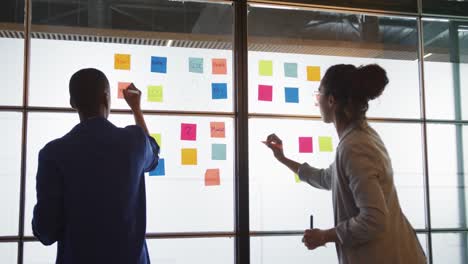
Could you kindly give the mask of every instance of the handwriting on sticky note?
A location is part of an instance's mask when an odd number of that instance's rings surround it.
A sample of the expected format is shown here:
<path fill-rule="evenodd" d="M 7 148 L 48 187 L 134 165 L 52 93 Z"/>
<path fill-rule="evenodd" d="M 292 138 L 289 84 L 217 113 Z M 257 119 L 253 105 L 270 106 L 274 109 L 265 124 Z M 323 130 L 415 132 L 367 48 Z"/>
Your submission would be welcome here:
<path fill-rule="evenodd" d="M 212 73 L 215 74 L 227 74 L 227 66 L 226 59 L 212 59 Z"/>
<path fill-rule="evenodd" d="M 181 140 L 187 140 L 194 141 L 196 140 L 197 130 L 197 126 L 196 124 L 192 124 L 182 123 L 181 126 Z"/>
<path fill-rule="evenodd" d="M 193 148 L 185 148 L 181 150 L 181 161 L 182 165 L 197 165 L 197 149 Z"/>
<path fill-rule="evenodd" d="M 212 99 L 227 99 L 227 84 L 225 83 L 212 83 Z"/>
<path fill-rule="evenodd" d="M 158 161 L 158 163 L 157 167 L 153 170 L 149 172 L 149 175 L 152 176 L 164 176 L 165 174 L 165 160 L 162 158 L 161 157 Z"/>
<path fill-rule="evenodd" d="M 123 99 L 124 98 L 123 91 L 125 89 L 132 83 L 129 82 L 118 82 L 118 97 L 119 99 Z"/>
<path fill-rule="evenodd" d="M 258 88 L 258 100 L 261 101 L 272 101 L 272 95 L 273 97 L 272 90 L 272 86 L 268 85 L 259 85 Z"/>
<path fill-rule="evenodd" d="M 210 122 L 210 127 L 211 137 L 214 138 L 225 138 L 225 123 L 223 122 Z"/>
<path fill-rule="evenodd" d="M 312 137 L 299 137 L 299 152 L 302 153 L 311 153 L 313 152 L 313 148 Z"/>
<path fill-rule="evenodd" d="M 226 160 L 226 144 L 212 144 L 212 160 Z"/>
<path fill-rule="evenodd" d="M 114 54 L 114 68 L 120 70 L 130 70 L 131 66 L 131 55 L 129 54 Z"/>
<path fill-rule="evenodd" d="M 284 69 L 285 77 L 297 78 L 298 77 L 297 72 L 297 63 L 284 63 Z"/>
<path fill-rule="evenodd" d="M 320 71 L 320 67 L 318 66 L 308 66 L 307 69 L 307 80 L 310 81 L 319 81 L 321 80 Z"/>
<path fill-rule="evenodd" d="M 163 102 L 163 86 L 159 85 L 161 86 L 148 86 L 148 102 Z"/>
<path fill-rule="evenodd" d="M 205 186 L 216 186 L 220 185 L 220 170 L 218 169 L 207 169 L 205 173 Z"/>
<path fill-rule="evenodd" d="M 204 72 L 203 63 L 203 58 L 194 58 L 190 57 L 189 60 L 189 72 L 196 73 L 202 73 Z"/>
<path fill-rule="evenodd" d="M 155 139 L 155 140 L 161 149 L 162 145 L 162 141 L 161 134 L 159 133 L 153 133 L 149 135 L 151 136 L 151 137 Z"/>
<path fill-rule="evenodd" d="M 319 139 L 319 151 L 322 152 L 331 152 L 333 151 L 332 138 L 328 136 L 320 136 Z"/>
<path fill-rule="evenodd" d="M 167 73 L 167 58 L 165 57 L 160 57 L 152 56 L 151 59 L 151 72 L 160 73 Z"/>

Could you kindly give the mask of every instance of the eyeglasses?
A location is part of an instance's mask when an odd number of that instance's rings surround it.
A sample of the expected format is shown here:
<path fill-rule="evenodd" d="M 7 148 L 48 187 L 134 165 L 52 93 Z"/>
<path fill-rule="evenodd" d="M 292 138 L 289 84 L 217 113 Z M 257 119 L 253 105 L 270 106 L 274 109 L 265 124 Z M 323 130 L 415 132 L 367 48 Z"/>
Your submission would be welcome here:
<path fill-rule="evenodd" d="M 314 91 L 314 103 L 317 108 L 319 105 L 320 96 L 323 94 L 319 91 Z"/>

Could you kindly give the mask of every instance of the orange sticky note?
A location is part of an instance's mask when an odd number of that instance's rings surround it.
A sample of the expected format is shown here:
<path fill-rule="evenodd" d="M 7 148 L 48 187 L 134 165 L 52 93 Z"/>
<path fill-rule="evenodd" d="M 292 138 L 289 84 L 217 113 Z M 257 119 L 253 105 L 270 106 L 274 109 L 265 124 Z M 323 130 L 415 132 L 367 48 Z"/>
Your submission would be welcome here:
<path fill-rule="evenodd" d="M 115 54 L 114 57 L 114 67 L 115 69 L 124 70 L 130 70 L 131 60 L 131 55 L 129 54 Z"/>
<path fill-rule="evenodd" d="M 226 59 L 212 59 L 212 73 L 215 74 L 227 74 L 227 70 Z"/>
<path fill-rule="evenodd" d="M 187 148 L 181 150 L 181 161 L 182 165 L 197 165 L 197 149 L 193 148 Z"/>
<path fill-rule="evenodd" d="M 320 71 L 320 67 L 318 66 L 308 66 L 307 69 L 307 80 L 310 81 L 319 81 L 321 80 Z"/>
<path fill-rule="evenodd" d="M 205 186 L 219 186 L 220 184 L 220 170 L 218 169 L 207 169 L 205 173 Z"/>
<path fill-rule="evenodd" d="M 210 122 L 211 137 L 214 138 L 225 138 L 225 123 L 223 122 Z"/>
<path fill-rule="evenodd" d="M 123 90 L 127 88 L 131 83 L 127 82 L 118 82 L 118 98 L 124 98 L 123 91 Z"/>

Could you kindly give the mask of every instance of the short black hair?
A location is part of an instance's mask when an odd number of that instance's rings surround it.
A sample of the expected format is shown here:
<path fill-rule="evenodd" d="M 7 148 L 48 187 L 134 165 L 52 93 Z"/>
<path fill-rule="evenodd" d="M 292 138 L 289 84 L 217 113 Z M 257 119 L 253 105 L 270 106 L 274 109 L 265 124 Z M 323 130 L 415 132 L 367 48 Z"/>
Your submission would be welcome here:
<path fill-rule="evenodd" d="M 104 73 L 99 70 L 92 68 L 85 68 L 87 69 L 82 69 L 73 74 L 70 80 L 69 85 L 70 98 L 76 108 L 81 111 L 85 112 L 89 112 L 96 111 L 102 102 L 102 97 L 104 93 L 109 91 L 109 82 L 107 78 Z"/>

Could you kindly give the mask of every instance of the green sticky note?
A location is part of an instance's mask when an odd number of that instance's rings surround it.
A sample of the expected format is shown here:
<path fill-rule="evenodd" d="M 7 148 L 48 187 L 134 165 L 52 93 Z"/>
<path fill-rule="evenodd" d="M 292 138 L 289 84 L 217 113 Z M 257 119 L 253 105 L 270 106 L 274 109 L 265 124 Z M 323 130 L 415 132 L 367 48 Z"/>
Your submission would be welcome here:
<path fill-rule="evenodd" d="M 299 174 L 294 174 L 295 178 L 295 182 L 298 183 L 302 182 L 301 181 L 298 175 Z"/>
<path fill-rule="evenodd" d="M 284 68 L 285 76 L 288 77 L 296 78 L 298 77 L 297 73 L 297 69 L 298 67 L 297 63 L 284 63 Z"/>
<path fill-rule="evenodd" d="M 226 160 L 226 144 L 212 144 L 212 160 Z"/>
<path fill-rule="evenodd" d="M 148 101 L 151 102 L 163 102 L 163 86 L 148 86 Z"/>
<path fill-rule="evenodd" d="M 320 138 L 319 136 L 319 151 L 322 152 L 331 152 L 333 151 L 332 138 L 330 137 L 325 136 L 321 136 Z"/>
<path fill-rule="evenodd" d="M 161 135 L 160 133 L 154 133 L 149 135 L 152 137 L 153 137 L 158 144 L 160 148 L 162 146 Z"/>
<path fill-rule="evenodd" d="M 262 76 L 272 76 L 273 74 L 273 62 L 270 60 L 260 60 L 259 63 L 259 75 Z"/>

